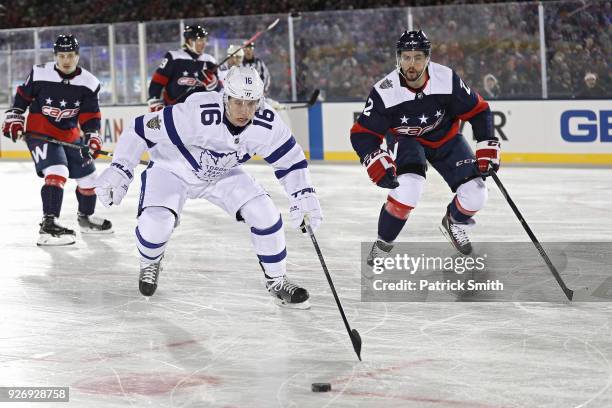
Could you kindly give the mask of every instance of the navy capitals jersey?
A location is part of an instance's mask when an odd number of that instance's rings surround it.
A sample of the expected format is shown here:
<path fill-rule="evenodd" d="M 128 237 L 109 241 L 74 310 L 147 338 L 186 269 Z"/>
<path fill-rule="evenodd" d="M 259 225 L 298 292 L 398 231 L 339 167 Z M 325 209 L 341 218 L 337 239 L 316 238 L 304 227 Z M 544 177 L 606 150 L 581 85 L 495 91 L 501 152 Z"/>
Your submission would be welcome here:
<path fill-rule="evenodd" d="M 390 132 L 395 138 L 412 137 L 425 147 L 438 148 L 458 134 L 460 127 L 460 121 L 470 121 L 477 141 L 496 139 L 493 132 L 492 117 L 488 104 L 475 90 L 469 88 L 451 68 L 430 61 L 427 69 L 428 78 L 425 84 L 417 90 L 408 87 L 403 77 L 395 70 L 375 84 L 367 100 L 365 108 L 351 130 L 351 142 L 360 159 L 380 147 L 386 133 Z"/>
<path fill-rule="evenodd" d="M 198 55 L 184 48 L 167 52 L 154 74 L 149 87 L 149 98 L 163 99 L 166 105 L 173 105 L 177 103 L 182 102 L 193 92 L 186 93 L 190 87 L 195 87 L 203 77 L 202 71 L 206 69 L 213 70 L 216 66 L 216 60 L 210 55 L 205 53 Z M 204 90 L 204 88 L 199 87 L 193 90 L 195 92 Z"/>
<path fill-rule="evenodd" d="M 29 113 L 27 119 L 26 132 L 33 132 L 43 134 L 67 142 L 76 142 L 80 137 L 79 124 L 83 132 L 98 132 L 100 128 L 100 121 L 101 117 L 98 100 L 100 84 L 95 76 L 83 68 L 79 67 L 72 73 L 68 75 L 61 73 L 55 66 L 55 62 L 49 62 L 44 64 L 35 65 L 24 83 L 18 86 L 13 106 L 24 111 L 29 107 Z"/>

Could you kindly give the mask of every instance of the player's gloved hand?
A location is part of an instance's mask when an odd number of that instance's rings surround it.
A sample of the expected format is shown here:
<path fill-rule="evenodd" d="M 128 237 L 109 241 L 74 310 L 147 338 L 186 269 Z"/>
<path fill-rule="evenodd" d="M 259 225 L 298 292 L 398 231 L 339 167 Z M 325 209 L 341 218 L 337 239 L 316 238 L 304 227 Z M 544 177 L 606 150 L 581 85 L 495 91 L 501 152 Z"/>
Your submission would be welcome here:
<path fill-rule="evenodd" d="M 128 190 L 129 186 L 133 179 L 133 169 L 129 169 L 126 165 L 114 162 L 99 175 L 94 184 L 95 191 L 99 200 L 105 207 L 109 207 L 112 205 L 119 205 L 126 194 Z"/>
<path fill-rule="evenodd" d="M 147 103 L 149 107 L 149 112 L 155 112 L 163 109 L 164 108 L 164 104 L 162 99 L 156 98 L 150 98 L 147 102 Z"/>
<path fill-rule="evenodd" d="M 13 142 L 15 142 L 22 137 L 24 130 L 25 117 L 23 116 L 24 111 L 18 108 L 14 108 L 6 111 L 5 117 L 2 128 L 4 136 L 11 138 Z"/>
<path fill-rule="evenodd" d="M 307 189 L 300 190 L 290 195 L 290 209 L 289 207 L 290 223 L 293 229 L 300 229 L 303 233 L 307 233 L 303 225 L 306 217 L 314 233 L 322 222 L 323 216 L 319 201 L 313 188 L 305 188 Z"/>
<path fill-rule="evenodd" d="M 82 156 L 86 159 L 95 159 L 99 156 L 99 152 L 102 148 L 102 141 L 97 132 L 85 132 L 85 145 L 82 147 L 81 152 Z"/>
<path fill-rule="evenodd" d="M 380 187 L 384 188 L 393 189 L 399 186 L 399 184 L 396 178 L 396 164 L 392 157 L 385 151 L 381 149 L 377 149 L 365 156 L 363 160 L 363 164 L 366 168 L 369 176 L 373 183 Z"/>
<path fill-rule="evenodd" d="M 479 170 L 483 175 L 488 175 L 490 169 L 497 171 L 500 166 L 500 143 L 496 140 L 487 140 L 476 143 L 476 157 Z"/>
<path fill-rule="evenodd" d="M 208 69 L 204 69 L 202 72 L 202 79 L 201 81 L 203 85 L 207 91 L 211 91 L 215 90 L 218 84 L 218 78 L 216 74 L 212 70 Z"/>

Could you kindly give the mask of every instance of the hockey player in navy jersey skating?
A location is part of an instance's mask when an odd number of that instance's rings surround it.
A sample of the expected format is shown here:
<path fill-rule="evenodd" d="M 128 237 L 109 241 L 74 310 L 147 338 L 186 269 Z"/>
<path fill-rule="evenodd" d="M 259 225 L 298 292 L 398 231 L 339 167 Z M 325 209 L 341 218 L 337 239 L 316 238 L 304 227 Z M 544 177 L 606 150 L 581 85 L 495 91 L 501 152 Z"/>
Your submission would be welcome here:
<path fill-rule="evenodd" d="M 179 222 L 186 199 L 204 198 L 222 209 L 231 217 L 250 226 L 251 240 L 264 272 L 267 289 L 282 306 L 308 308 L 308 291 L 287 280 L 284 224 L 278 210 L 265 190 L 240 166 L 256 153 L 274 168 L 275 174 L 289 198 L 289 224 L 294 228 L 300 227 L 307 215 L 313 230 L 322 222 L 322 213 L 310 176 L 303 150 L 277 112 L 264 102 L 263 84 L 254 68 L 233 66 L 228 72 L 223 93 L 215 92 L 195 93 L 184 102 L 156 112 L 137 117 L 131 126 L 124 129 L 115 150 L 111 166 L 102 173 L 96 182 L 96 190 L 102 203 L 107 206 L 120 204 L 134 176 L 134 170 L 142 153 L 148 150 L 152 161 L 141 176 L 141 187 L 136 234 L 136 244 L 141 256 L 140 265 L 139 289 L 144 296 L 151 296 L 157 288 L 162 259 L 168 242 L 174 229 Z M 202 251 L 208 250 L 202 240 Z"/>
<path fill-rule="evenodd" d="M 184 28 L 183 37 L 185 41 L 183 47 L 177 50 L 168 51 L 154 73 L 149 86 L 149 94 L 148 105 L 151 112 L 160 110 L 167 106 L 182 102 L 190 95 L 195 92 L 210 91 L 217 91 L 221 89 L 218 79 L 216 62 L 213 56 L 203 52 L 207 44 L 208 32 L 200 25 L 189 25 Z"/>
<path fill-rule="evenodd" d="M 483 178 L 491 166 L 496 170 L 499 166 L 500 145 L 493 132 L 492 115 L 488 105 L 476 91 L 468 87 L 451 68 L 430 61 L 431 43 L 422 31 L 405 31 L 396 44 L 396 69 L 375 84 L 369 95 L 364 109 L 351 130 L 351 143 L 373 182 L 380 187 L 390 189 L 387 199 L 380 212 L 378 224 L 378 237 L 368 257 L 368 264 L 390 252 L 411 211 L 416 207 L 424 187 L 428 162 L 435 168 L 455 194 L 446 209 L 440 228 L 455 248 L 463 254 L 471 254 L 472 248 L 466 229 L 475 223 L 472 218 L 487 202 L 487 190 Z M 475 156 L 465 139 L 459 132 L 461 120 L 470 122 L 477 142 Z M 381 144 L 388 131 L 394 140 L 388 151 L 381 148 Z"/>
<path fill-rule="evenodd" d="M 57 221 L 59 217 L 63 200 L 64 185 L 67 178 L 77 179 L 76 195 L 78 202 L 78 212 L 77 219 L 82 233 L 113 233 L 111 222 L 94 216 L 96 197 L 94 189 L 95 167 L 93 160 L 103 145 L 99 135 L 101 117 L 98 102 L 99 82 L 95 76 L 78 65 L 79 57 L 79 43 L 73 35 L 59 35 L 54 45 L 55 61 L 34 66 L 24 83 L 18 87 L 12 108 L 7 110 L 3 126 L 3 134 L 15 141 L 23 137 L 25 128 L 25 140 L 34 162 L 37 174 L 45 179 L 41 192 L 43 214 L 38 245 L 67 245 L 75 243 L 75 232 L 60 225 Z M 80 150 L 71 149 L 28 136 L 28 132 L 71 143 L 82 143 L 84 148 Z M 24 113 L 29 108 L 26 125 Z"/>

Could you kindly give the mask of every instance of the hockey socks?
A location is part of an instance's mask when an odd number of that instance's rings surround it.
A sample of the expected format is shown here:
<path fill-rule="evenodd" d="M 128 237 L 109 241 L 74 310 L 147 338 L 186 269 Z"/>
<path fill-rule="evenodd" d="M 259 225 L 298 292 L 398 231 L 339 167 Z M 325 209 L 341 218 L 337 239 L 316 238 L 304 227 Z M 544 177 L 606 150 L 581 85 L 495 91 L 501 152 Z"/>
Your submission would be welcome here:
<path fill-rule="evenodd" d="M 41 189 L 41 195 L 44 215 L 51 215 L 57 217 L 61 216 L 60 215 L 63 199 L 63 189 L 66 179 L 64 177 L 56 175 L 49 175 L 45 177 L 45 184 Z"/>
<path fill-rule="evenodd" d="M 85 188 L 77 187 L 76 191 L 76 195 L 78 203 L 78 211 L 80 215 L 91 215 L 94 213 L 96 204 L 96 196 L 94 188 Z"/>
<path fill-rule="evenodd" d="M 397 237 L 403 228 L 407 220 L 398 218 L 389 213 L 386 208 L 386 204 L 381 207 L 378 225 L 378 237 L 388 243 L 393 242 Z"/>

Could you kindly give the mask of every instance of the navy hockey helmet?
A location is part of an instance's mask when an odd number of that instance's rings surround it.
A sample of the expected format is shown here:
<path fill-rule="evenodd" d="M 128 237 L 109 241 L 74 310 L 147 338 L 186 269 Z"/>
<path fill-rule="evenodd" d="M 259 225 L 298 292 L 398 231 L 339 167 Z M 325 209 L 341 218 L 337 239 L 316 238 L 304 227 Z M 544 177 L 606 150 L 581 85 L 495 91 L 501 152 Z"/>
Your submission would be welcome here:
<path fill-rule="evenodd" d="M 53 46 L 54 52 L 56 54 L 60 52 L 69 52 L 73 51 L 77 53 L 79 52 L 79 45 L 78 41 L 74 35 L 70 34 L 64 35 L 66 34 L 60 34 L 57 38 Z"/>
<path fill-rule="evenodd" d="M 403 51 L 423 51 L 426 56 L 429 56 L 431 51 L 431 43 L 424 32 L 421 30 L 417 31 L 405 31 L 398 40 L 396 44 L 396 50 L 398 55 Z"/>
<path fill-rule="evenodd" d="M 200 38 L 205 38 L 207 37 L 209 33 L 207 32 L 205 28 L 199 25 L 188 25 L 184 27 L 183 36 L 186 41 L 189 40 L 194 40 Z"/>

